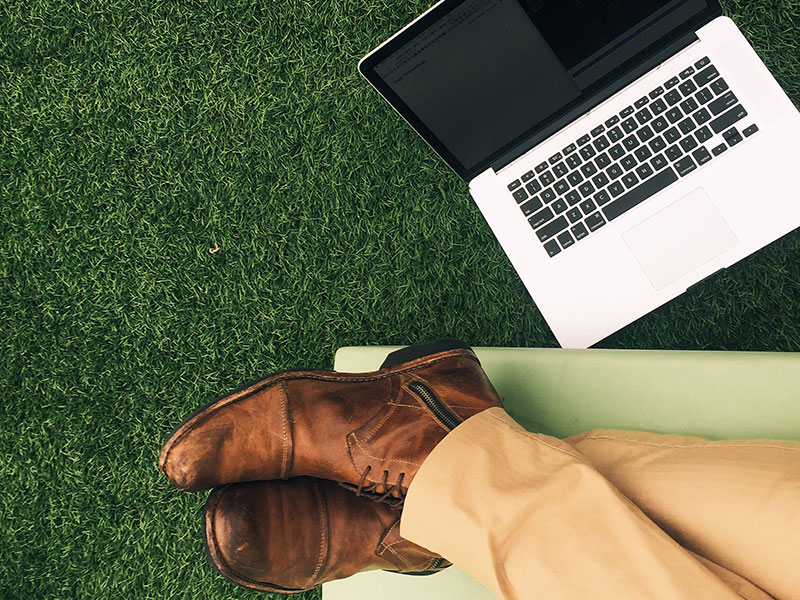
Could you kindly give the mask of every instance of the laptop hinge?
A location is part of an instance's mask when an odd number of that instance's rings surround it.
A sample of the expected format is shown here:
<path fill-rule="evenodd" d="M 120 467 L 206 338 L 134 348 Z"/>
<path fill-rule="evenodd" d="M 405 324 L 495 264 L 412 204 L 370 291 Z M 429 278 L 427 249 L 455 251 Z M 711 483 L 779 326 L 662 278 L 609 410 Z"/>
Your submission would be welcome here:
<path fill-rule="evenodd" d="M 533 134 L 491 163 L 491 167 L 496 173 L 516 160 L 545 140 L 585 114 L 685 48 L 700 40 L 694 31 L 681 37 L 627 72 L 622 75 L 611 85 L 589 98 L 554 122 Z"/>

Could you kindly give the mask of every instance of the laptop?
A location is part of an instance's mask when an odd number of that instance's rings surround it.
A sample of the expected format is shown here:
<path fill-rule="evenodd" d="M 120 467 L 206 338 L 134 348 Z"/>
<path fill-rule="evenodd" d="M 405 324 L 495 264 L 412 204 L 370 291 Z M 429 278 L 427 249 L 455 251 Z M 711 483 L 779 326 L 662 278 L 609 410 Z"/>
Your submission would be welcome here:
<path fill-rule="evenodd" d="M 442 0 L 361 60 L 358 70 L 468 185 L 472 196 L 561 346 L 584 349 L 800 226 L 800 192 L 796 172 L 799 158 L 800 114 L 733 22 L 723 15 L 717 0 Z"/>

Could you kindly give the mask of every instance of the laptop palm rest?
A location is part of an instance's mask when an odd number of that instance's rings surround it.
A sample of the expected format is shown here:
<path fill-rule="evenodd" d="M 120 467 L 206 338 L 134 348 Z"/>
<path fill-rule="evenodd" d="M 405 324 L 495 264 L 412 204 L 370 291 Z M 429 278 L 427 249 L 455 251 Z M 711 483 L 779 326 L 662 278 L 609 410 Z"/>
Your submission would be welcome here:
<path fill-rule="evenodd" d="M 737 245 L 739 241 L 702 187 L 698 188 L 640 224 L 623 234 L 624 241 L 655 289 L 660 290 Z"/>

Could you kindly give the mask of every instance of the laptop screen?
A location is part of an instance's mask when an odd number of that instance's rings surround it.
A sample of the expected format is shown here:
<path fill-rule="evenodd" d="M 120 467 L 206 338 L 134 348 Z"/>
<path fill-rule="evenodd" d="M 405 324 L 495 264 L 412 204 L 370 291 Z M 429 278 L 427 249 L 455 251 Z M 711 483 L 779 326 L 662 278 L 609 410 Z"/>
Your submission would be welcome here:
<path fill-rule="evenodd" d="M 463 0 L 439 5 L 361 62 L 361 71 L 461 177 L 467 178 L 486 167 L 491 159 L 608 85 L 622 66 L 636 59 L 709 10 L 712 2 L 701 0 Z"/>

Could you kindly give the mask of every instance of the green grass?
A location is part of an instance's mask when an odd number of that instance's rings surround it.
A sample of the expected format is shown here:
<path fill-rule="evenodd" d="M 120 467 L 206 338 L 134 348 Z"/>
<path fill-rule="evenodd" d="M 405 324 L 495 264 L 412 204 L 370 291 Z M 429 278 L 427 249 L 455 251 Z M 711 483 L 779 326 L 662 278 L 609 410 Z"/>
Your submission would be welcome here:
<path fill-rule="evenodd" d="M 205 563 L 199 521 L 204 495 L 177 492 L 155 468 L 158 451 L 167 433 L 192 409 L 226 390 L 275 370 L 299 366 L 331 368 L 334 349 L 342 345 L 400 344 L 443 335 L 459 336 L 475 345 L 555 346 L 555 341 L 461 183 L 355 72 L 360 56 L 423 10 L 430 0 L 393 3 L 374 0 L 251 2 L 244 0 L 194 2 L 7 0 L 0 5 L 0 289 L 0 379 L 4 396 L 0 405 L 0 597 L 11 599 L 88 598 L 263 598 L 226 582 Z M 605 347 L 800 351 L 800 235 L 794 233 L 601 343 Z M 797 0 L 727 0 L 726 7 L 796 103 L 800 100 L 800 5 Z"/>

